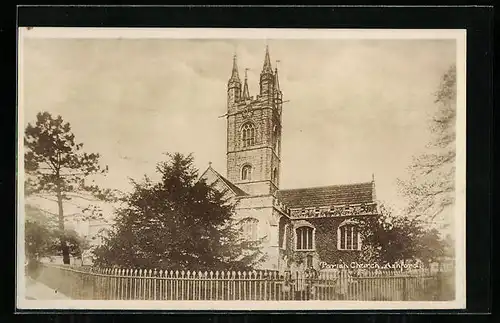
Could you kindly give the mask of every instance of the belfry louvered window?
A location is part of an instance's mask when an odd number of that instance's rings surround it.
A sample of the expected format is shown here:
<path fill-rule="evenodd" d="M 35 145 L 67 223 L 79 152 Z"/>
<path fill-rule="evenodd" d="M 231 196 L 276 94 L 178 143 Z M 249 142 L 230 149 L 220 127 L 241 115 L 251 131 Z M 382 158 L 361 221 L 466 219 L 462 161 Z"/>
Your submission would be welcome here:
<path fill-rule="evenodd" d="M 241 175 L 241 179 L 244 180 L 251 180 L 252 178 L 252 167 L 249 165 L 244 165 L 242 168 Z"/>
<path fill-rule="evenodd" d="M 249 123 L 244 124 L 241 130 L 242 147 L 246 147 L 254 145 L 255 145 L 256 141 L 256 132 L 255 127 L 252 123 L 248 122 Z"/>

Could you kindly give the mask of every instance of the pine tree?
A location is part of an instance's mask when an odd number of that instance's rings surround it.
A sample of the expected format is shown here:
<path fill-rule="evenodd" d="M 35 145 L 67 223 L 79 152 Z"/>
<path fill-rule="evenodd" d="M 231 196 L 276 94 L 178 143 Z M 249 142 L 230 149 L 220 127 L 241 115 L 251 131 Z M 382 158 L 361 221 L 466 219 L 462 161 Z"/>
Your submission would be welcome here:
<path fill-rule="evenodd" d="M 224 199 L 223 192 L 218 191 L 202 180 L 198 180 L 198 171 L 194 168 L 192 155 L 187 156 L 178 153 L 168 155 L 169 159 L 158 164 L 156 169 L 162 179 L 156 182 L 145 176 L 143 182 L 133 182 L 134 190 L 124 200 L 124 205 L 118 209 L 115 226 L 103 245 L 95 250 L 96 264 L 102 266 L 117 266 L 131 268 L 155 268 L 179 270 L 183 269 L 196 270 L 245 270 L 250 269 L 263 258 L 259 250 L 259 242 L 248 242 L 242 239 L 238 227 L 238 223 L 233 219 L 234 207 Z"/>
<path fill-rule="evenodd" d="M 83 152 L 83 143 L 75 143 L 75 137 L 68 122 L 65 123 L 61 116 L 54 118 L 47 112 L 39 112 L 35 125 L 28 124 L 25 130 L 24 143 L 24 157 L 26 181 L 25 186 L 25 196 L 32 196 L 37 195 L 57 202 L 58 210 L 56 215 L 60 242 L 60 250 L 63 256 L 63 262 L 68 265 L 70 261 L 71 245 L 65 229 L 65 221 L 64 202 L 84 192 L 90 192 L 100 199 L 110 198 L 112 194 L 111 190 L 103 190 L 95 185 L 89 185 L 85 183 L 85 179 L 96 174 L 103 174 L 107 172 L 107 167 L 103 168 L 99 165 L 100 154 Z M 99 211 L 95 212 L 94 207 L 87 205 L 82 208 L 82 213 L 89 209 L 89 217 L 103 216 Z"/>

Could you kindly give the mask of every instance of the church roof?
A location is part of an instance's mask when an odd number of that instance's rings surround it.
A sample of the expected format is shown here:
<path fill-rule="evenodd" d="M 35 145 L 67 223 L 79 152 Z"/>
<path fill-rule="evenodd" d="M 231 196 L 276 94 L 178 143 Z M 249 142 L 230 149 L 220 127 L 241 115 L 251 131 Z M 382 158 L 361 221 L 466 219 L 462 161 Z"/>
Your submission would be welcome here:
<path fill-rule="evenodd" d="M 223 176 L 216 172 L 219 176 L 222 181 L 228 186 L 229 186 L 232 191 L 238 196 L 242 196 L 249 195 L 238 187 Z"/>
<path fill-rule="evenodd" d="M 365 183 L 358 183 L 342 185 L 336 185 L 320 187 L 302 188 L 297 189 L 279 190 L 278 193 L 278 197 L 288 208 L 293 209 L 298 208 L 317 207 L 337 205 L 349 205 L 366 203 L 370 203 L 374 202 L 374 182 L 367 182 Z"/>
<path fill-rule="evenodd" d="M 227 179 L 218 172 L 210 165 L 209 166 L 205 172 L 200 176 L 200 180 L 202 178 L 207 178 L 207 174 L 211 172 L 215 177 L 219 180 L 237 196 L 244 196 L 249 195 Z"/>

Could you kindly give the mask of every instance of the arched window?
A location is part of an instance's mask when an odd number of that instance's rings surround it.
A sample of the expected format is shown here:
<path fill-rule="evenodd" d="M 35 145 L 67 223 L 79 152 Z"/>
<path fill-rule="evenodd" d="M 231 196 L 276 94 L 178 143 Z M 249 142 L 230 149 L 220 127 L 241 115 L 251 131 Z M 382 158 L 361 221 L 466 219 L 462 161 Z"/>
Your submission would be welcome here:
<path fill-rule="evenodd" d="M 272 179 L 276 184 L 278 181 L 278 173 L 277 168 L 274 168 L 272 178 Z"/>
<path fill-rule="evenodd" d="M 241 228 L 242 228 L 243 237 L 248 241 L 254 241 L 258 240 L 258 220 L 254 218 L 247 218 L 243 220 L 242 219 L 242 224 Z"/>
<path fill-rule="evenodd" d="M 249 122 L 244 124 L 241 130 L 241 134 L 242 144 L 243 147 L 246 147 L 254 145 L 256 141 L 255 136 L 256 138 L 256 133 L 255 126 L 251 123 Z"/>
<path fill-rule="evenodd" d="M 303 226 L 296 229 L 296 250 L 313 250 L 314 248 L 313 242 L 314 238 L 313 236 L 314 232 L 314 228 L 310 227 Z"/>
<path fill-rule="evenodd" d="M 340 225 L 337 231 L 337 248 L 340 250 L 361 250 L 361 236 L 358 227 L 355 223 L 349 222 Z"/>
<path fill-rule="evenodd" d="M 242 168 L 241 175 L 241 179 L 244 180 L 251 180 L 252 170 L 252 169 L 251 165 L 244 165 Z"/>

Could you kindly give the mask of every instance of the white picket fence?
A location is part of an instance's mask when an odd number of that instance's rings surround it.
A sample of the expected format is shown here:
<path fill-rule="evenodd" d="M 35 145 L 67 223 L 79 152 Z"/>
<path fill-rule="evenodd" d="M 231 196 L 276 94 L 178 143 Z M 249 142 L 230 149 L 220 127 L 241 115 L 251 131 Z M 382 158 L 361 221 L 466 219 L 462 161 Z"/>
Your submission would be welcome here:
<path fill-rule="evenodd" d="M 452 276 L 423 270 L 418 272 L 407 273 L 396 270 L 373 270 L 308 273 L 301 272 L 280 274 L 274 271 L 253 271 L 249 272 L 223 271 L 173 271 L 134 269 L 107 269 L 76 267 L 61 265 L 43 264 L 36 279 L 50 287 L 74 299 L 109 300 L 254 300 L 258 301 L 273 300 L 352 300 L 365 301 L 383 300 L 387 301 L 420 300 L 440 300 L 451 297 L 450 283 Z"/>

